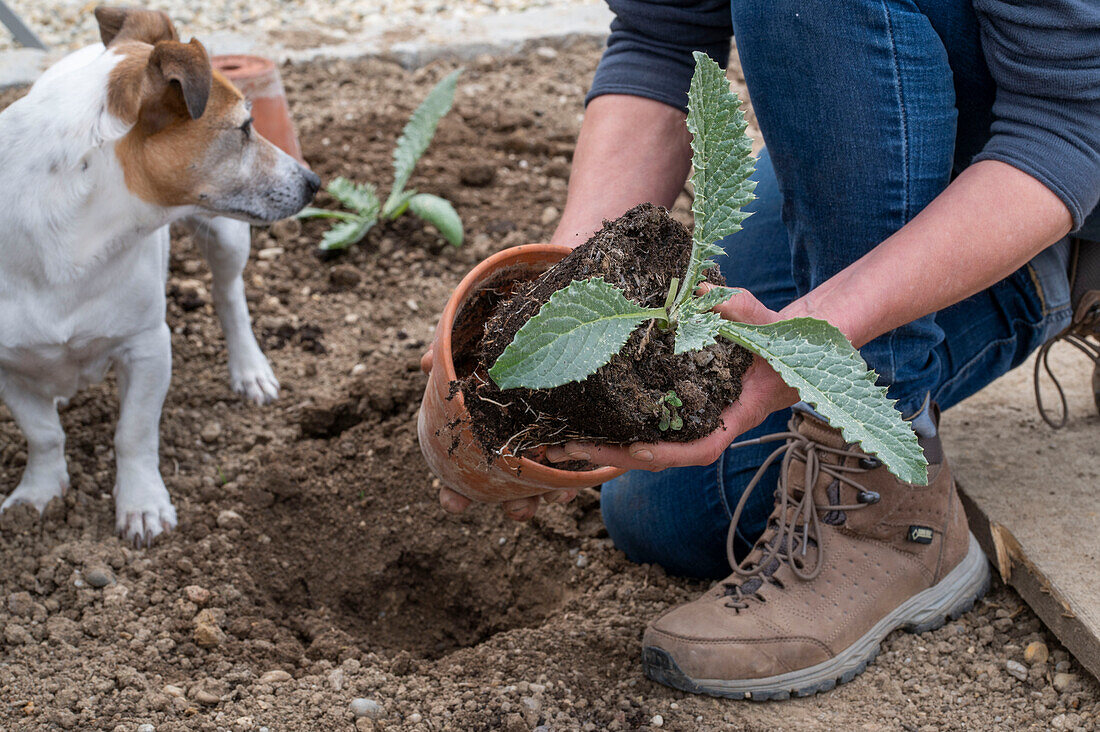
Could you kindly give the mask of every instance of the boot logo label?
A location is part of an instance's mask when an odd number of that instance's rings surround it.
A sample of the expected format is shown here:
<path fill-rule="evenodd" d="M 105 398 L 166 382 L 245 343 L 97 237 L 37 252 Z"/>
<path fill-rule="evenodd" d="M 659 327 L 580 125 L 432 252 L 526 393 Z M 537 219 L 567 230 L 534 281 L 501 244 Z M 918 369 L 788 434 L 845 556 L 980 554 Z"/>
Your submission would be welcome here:
<path fill-rule="evenodd" d="M 908 530 L 907 539 L 911 542 L 926 544 L 930 544 L 933 540 L 934 536 L 934 532 L 932 528 L 923 526 L 911 525 Z"/>

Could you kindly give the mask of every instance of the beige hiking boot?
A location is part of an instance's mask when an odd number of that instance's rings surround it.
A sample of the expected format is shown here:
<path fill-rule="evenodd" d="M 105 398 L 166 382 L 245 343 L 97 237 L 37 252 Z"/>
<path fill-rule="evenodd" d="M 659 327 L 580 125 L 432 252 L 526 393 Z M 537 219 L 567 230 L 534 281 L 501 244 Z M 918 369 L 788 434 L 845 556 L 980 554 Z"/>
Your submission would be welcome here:
<path fill-rule="evenodd" d="M 730 561 L 736 572 L 697 600 L 669 611 L 648 626 L 643 639 L 643 663 L 647 677 L 688 692 L 761 700 L 811 695 L 852 679 L 877 655 L 881 641 L 896 628 L 919 632 L 933 629 L 969 610 L 989 586 L 987 561 L 971 533 L 937 436 L 935 416 L 926 409 L 913 423 L 930 464 L 928 487 L 898 482 L 877 460 L 851 445 L 807 408 L 796 410 L 788 431 L 759 441 L 784 440 L 747 488 L 734 515 L 730 537 L 748 495 L 770 463 L 782 455 L 783 465 L 776 495 L 776 505 L 763 536 L 739 566 Z"/>

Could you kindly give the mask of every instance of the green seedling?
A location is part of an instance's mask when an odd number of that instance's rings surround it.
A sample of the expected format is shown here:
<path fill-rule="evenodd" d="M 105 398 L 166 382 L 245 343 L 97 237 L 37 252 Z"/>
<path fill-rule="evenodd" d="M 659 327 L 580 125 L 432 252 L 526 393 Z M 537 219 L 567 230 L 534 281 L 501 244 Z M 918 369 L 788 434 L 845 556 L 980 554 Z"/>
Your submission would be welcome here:
<path fill-rule="evenodd" d="M 669 430 L 678 431 L 682 429 L 683 425 L 683 421 L 678 412 L 678 408 L 683 406 L 682 402 L 679 398 L 674 390 L 670 390 L 658 401 L 659 409 L 659 426 L 660 431 L 664 432 Z"/>
<path fill-rule="evenodd" d="M 717 286 L 699 294 L 705 271 L 715 265 L 714 257 L 725 252 L 715 243 L 739 230 L 748 214 L 741 209 L 754 198 L 754 161 L 739 100 L 731 91 L 722 68 L 703 53 L 695 52 L 696 65 L 689 93 L 687 125 L 692 136 L 694 200 L 692 206 L 694 225 L 692 255 L 682 278 L 673 279 L 663 308 L 642 307 L 627 298 L 622 291 L 598 277 L 575 281 L 555 293 L 521 329 L 488 372 L 500 389 L 547 389 L 588 378 L 620 351 L 636 328 L 648 321 L 675 334 L 675 354 L 699 350 L 722 338 L 737 343 L 759 356 L 852 443 L 877 456 L 899 479 L 918 484 L 927 483 L 927 463 L 910 425 L 903 420 L 855 348 L 838 329 L 825 321 L 804 317 L 762 325 L 725 321 L 713 308 L 729 300 L 738 290 Z M 671 408 L 667 426 L 674 429 Z M 665 396 L 662 407 L 672 407 Z"/>
<path fill-rule="evenodd" d="M 413 114 L 398 141 L 393 158 L 395 177 L 391 191 L 383 205 L 374 185 L 362 183 L 356 183 L 342 177 L 335 178 L 324 189 L 348 210 L 341 211 L 308 207 L 298 214 L 299 218 L 327 218 L 338 220 L 323 236 L 320 247 L 323 251 L 345 250 L 362 240 L 379 220 L 394 220 L 405 213 L 410 212 L 436 227 L 445 240 L 454 246 L 462 246 L 464 235 L 462 221 L 450 202 L 438 196 L 405 188 L 417 162 L 429 146 L 441 118 L 446 115 L 452 105 L 460 69 L 451 73 L 436 85 Z"/>

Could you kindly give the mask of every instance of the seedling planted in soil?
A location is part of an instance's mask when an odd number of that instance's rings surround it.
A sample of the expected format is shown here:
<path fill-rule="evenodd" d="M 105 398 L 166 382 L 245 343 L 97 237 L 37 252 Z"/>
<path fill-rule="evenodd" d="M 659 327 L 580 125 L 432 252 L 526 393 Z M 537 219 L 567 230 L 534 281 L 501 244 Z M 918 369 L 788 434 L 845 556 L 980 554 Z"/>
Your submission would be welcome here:
<path fill-rule="evenodd" d="M 362 240 L 380 219 L 392 221 L 408 211 L 434 226 L 451 245 L 460 246 L 463 241 L 463 226 L 460 218 L 449 201 L 438 196 L 405 189 L 416 163 L 429 146 L 440 120 L 451 108 L 460 70 L 450 73 L 432 89 L 407 123 L 394 151 L 395 181 L 384 205 L 379 198 L 375 186 L 363 183 L 355 183 L 343 177 L 334 178 L 325 190 L 350 211 L 339 211 L 309 207 L 298 214 L 298 218 L 326 218 L 339 220 L 323 236 L 320 247 L 324 251 L 345 250 Z"/>
<path fill-rule="evenodd" d="M 712 310 L 738 292 L 720 282 L 714 257 L 724 252 L 715 242 L 738 231 L 747 214 L 740 209 L 753 199 L 751 142 L 739 103 L 720 66 L 698 51 L 689 94 L 688 128 L 692 134 L 695 225 L 687 260 L 663 280 L 664 291 L 635 287 L 663 247 L 675 248 L 677 224 L 657 207 L 641 205 L 611 224 L 530 286 L 521 288 L 490 317 L 481 346 L 482 362 L 500 394 L 488 394 L 476 370 L 466 386 L 474 401 L 490 399 L 499 406 L 510 401 L 514 428 L 516 405 L 526 409 L 528 426 L 508 436 L 511 451 L 582 437 L 622 442 L 644 439 L 692 440 L 721 426 L 715 415 L 740 395 L 740 377 L 751 359 L 739 358 L 731 343 L 763 358 L 849 441 L 876 455 L 901 480 L 922 484 L 927 481 L 927 465 L 912 429 L 903 421 L 857 351 L 837 328 L 822 320 L 805 317 L 758 325 L 728 321 Z M 616 429 L 614 419 L 630 423 L 630 415 L 618 415 L 617 391 L 632 391 L 622 408 L 641 412 L 646 423 L 633 431 Z M 544 299 L 546 284 L 560 278 L 556 270 L 578 266 L 588 274 L 560 284 Z M 633 380 L 607 381 L 608 373 L 645 371 L 654 358 L 665 364 Z M 628 247 L 635 262 L 624 268 L 615 262 Z M 588 421 L 580 412 L 605 412 L 597 422 Z M 570 404 L 555 403 L 554 393 L 561 392 Z M 500 337 L 512 338 L 500 353 Z M 709 280 L 710 287 L 700 295 L 700 285 Z"/>

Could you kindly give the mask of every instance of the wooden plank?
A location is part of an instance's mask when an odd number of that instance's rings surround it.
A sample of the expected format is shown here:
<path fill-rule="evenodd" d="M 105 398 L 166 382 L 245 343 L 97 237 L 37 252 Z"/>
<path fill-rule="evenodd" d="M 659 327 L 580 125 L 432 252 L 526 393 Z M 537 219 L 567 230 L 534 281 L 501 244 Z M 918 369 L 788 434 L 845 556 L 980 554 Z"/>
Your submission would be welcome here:
<path fill-rule="evenodd" d="M 1051 363 L 1066 389 L 1071 418 L 1063 430 L 1053 431 L 1039 417 L 1034 404 L 1030 362 L 944 414 L 941 432 L 948 457 L 963 493 L 971 528 L 995 567 L 1085 668 L 1100 679 L 1100 422 L 1091 393 L 1091 363 L 1065 346 L 1052 354 Z"/>

